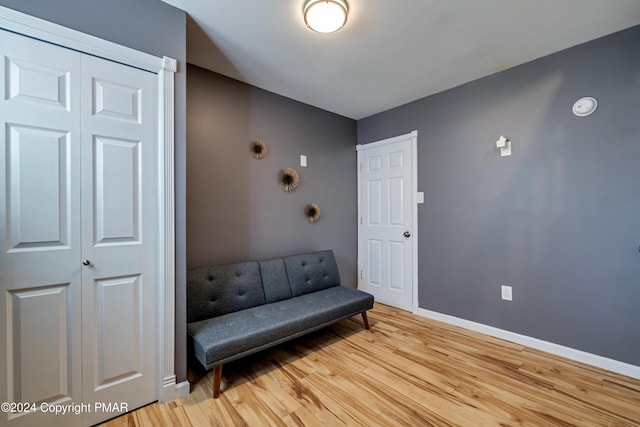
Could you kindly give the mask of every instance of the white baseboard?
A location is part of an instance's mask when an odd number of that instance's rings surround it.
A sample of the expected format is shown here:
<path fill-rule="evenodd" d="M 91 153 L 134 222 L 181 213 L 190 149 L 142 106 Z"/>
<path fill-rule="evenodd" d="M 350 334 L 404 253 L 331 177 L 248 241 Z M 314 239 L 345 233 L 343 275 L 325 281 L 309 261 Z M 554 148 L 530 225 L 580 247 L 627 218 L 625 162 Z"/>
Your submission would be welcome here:
<path fill-rule="evenodd" d="M 161 396 L 159 400 L 162 403 L 167 403 L 184 396 L 188 395 L 190 392 L 190 385 L 188 381 L 184 381 L 180 383 L 176 384 L 174 377 L 172 382 L 167 381 L 162 387 Z"/>
<path fill-rule="evenodd" d="M 414 313 L 418 315 L 467 329 L 543 351 L 593 366 L 607 370 L 636 379 L 640 379 L 640 366 L 633 365 L 560 345 L 486 325 L 444 314 L 420 308 L 415 308 Z"/>
<path fill-rule="evenodd" d="M 176 399 L 179 398 L 186 396 L 190 393 L 190 383 L 186 380 L 182 382 L 177 384 L 176 385 L 176 390 L 175 395 Z"/>

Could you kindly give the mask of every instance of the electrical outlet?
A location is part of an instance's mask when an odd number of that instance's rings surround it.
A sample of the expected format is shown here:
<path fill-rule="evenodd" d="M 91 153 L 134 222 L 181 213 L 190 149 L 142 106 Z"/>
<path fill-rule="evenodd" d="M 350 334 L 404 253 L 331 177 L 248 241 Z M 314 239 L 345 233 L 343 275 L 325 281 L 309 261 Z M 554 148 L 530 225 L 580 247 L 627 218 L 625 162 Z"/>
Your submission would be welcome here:
<path fill-rule="evenodd" d="M 502 300 L 512 301 L 512 287 L 510 286 L 501 286 L 501 296 Z"/>
<path fill-rule="evenodd" d="M 300 166 L 303 167 L 307 167 L 307 156 L 305 155 L 300 155 Z"/>

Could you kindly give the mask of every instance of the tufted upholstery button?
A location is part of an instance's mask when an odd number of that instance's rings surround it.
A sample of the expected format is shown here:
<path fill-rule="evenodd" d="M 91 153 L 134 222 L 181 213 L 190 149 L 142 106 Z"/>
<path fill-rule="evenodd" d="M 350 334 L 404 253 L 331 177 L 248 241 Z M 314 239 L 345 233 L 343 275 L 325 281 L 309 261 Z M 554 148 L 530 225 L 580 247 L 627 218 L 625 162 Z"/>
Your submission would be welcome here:
<path fill-rule="evenodd" d="M 322 257 L 321 259 L 320 257 L 319 262 L 322 263 L 323 261 Z"/>
<path fill-rule="evenodd" d="M 213 281 L 214 279 L 214 278 L 211 274 L 208 278 L 208 281 Z"/>
<path fill-rule="evenodd" d="M 303 267 L 306 266 L 306 262 L 303 261 L 301 264 Z"/>
<path fill-rule="evenodd" d="M 242 275 L 240 271 L 236 271 L 236 277 L 240 277 Z"/>

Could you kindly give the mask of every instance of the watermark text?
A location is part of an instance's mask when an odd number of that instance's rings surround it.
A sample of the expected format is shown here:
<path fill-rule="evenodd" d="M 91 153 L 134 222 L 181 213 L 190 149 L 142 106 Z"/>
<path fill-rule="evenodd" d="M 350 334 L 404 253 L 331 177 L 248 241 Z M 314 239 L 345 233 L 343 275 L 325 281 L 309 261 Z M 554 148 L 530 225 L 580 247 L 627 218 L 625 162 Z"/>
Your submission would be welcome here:
<path fill-rule="evenodd" d="M 35 412 L 39 411 L 43 413 L 48 413 L 58 415 L 64 415 L 71 414 L 80 415 L 84 413 L 124 413 L 129 411 L 129 404 L 126 402 L 106 402 L 84 403 L 51 403 L 43 402 L 38 404 L 26 402 L 2 402 L 0 405 L 0 413 L 14 413 L 12 414 Z"/>

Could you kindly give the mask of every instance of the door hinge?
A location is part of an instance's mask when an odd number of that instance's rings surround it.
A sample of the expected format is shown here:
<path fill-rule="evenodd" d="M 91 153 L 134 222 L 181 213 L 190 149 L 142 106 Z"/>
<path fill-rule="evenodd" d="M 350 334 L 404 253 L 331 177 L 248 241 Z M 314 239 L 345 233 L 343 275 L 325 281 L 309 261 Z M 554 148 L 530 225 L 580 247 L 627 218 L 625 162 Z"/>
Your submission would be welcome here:
<path fill-rule="evenodd" d="M 363 170 L 363 166 L 362 161 L 359 165 L 359 170 L 362 171 Z"/>
<path fill-rule="evenodd" d="M 360 277 L 361 279 L 364 278 L 363 270 L 360 270 Z"/>
<path fill-rule="evenodd" d="M 361 226 L 363 223 L 363 219 L 364 218 L 360 217 L 360 222 Z"/>

